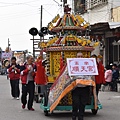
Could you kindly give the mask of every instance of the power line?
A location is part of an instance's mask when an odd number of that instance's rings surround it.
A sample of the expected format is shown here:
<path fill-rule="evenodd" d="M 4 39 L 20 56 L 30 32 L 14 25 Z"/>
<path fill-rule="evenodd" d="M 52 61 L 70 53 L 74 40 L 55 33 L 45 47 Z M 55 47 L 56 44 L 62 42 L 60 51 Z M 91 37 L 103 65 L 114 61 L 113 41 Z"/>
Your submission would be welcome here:
<path fill-rule="evenodd" d="M 31 1 L 26 2 L 14 3 L 4 2 L 0 2 L 0 4 L 4 4 L 11 5 L 18 5 L 30 3 L 37 1 L 41 1 L 39 0 L 33 0 Z"/>
<path fill-rule="evenodd" d="M 44 8 L 43 8 L 47 13 L 53 17 L 53 15 Z"/>
<path fill-rule="evenodd" d="M 7 14 L 0 14 L 1 18 L 0 16 L 0 21 L 2 21 L 10 19 L 14 19 L 24 17 L 31 16 L 39 14 L 39 8 L 38 10 L 34 10 L 28 11 L 25 12 L 25 11 L 20 12 L 22 13 L 18 12 L 20 13 Z"/>
<path fill-rule="evenodd" d="M 98 22 L 108 15 L 110 12 L 109 10 L 102 18 L 98 20 Z"/>
<path fill-rule="evenodd" d="M 58 6 L 60 6 L 62 5 L 55 0 L 53 0 L 54 2 L 58 4 Z"/>
<path fill-rule="evenodd" d="M 23 36 L 28 34 L 27 31 L 26 33 L 14 34 L 7 35 L 10 37 L 19 36 Z M 0 36 L 0 38 L 6 38 L 6 35 L 2 36 Z M 20 40 L 14 40 L 17 41 L 22 41 Z M 14 41 L 13 39 L 12 41 Z"/>
<path fill-rule="evenodd" d="M 34 12 L 38 12 L 39 10 L 37 8 L 36 10 L 24 11 L 12 13 L 6 14 L 0 14 L 0 17 L 5 17 L 8 16 L 6 17 L 13 16 L 24 14 L 29 14 Z"/>
<path fill-rule="evenodd" d="M 120 6 L 120 5 L 119 3 L 118 5 L 119 2 L 120 3 L 120 0 L 118 3 L 117 4 L 117 5 L 113 3 L 117 1 L 116 0 L 113 2 L 107 2 L 110 4 L 114 5 L 114 7 L 116 7 Z"/>
<path fill-rule="evenodd" d="M 9 19 L 7 18 L 0 19 L 0 23 L 2 21 L 6 21 L 7 20 L 8 21 L 10 19 L 17 19 L 23 17 L 21 18 L 25 18 L 31 16 L 39 15 L 39 11 L 38 13 L 32 13 L 25 15 L 25 14 L 20 16 L 20 15 L 13 17 L 15 18 L 11 17 Z"/>
<path fill-rule="evenodd" d="M 18 14 L 18 12 L 11 14 L 0 14 L 1 18 L 0 16 L 0 21 L 1 21 L 5 20 L 9 18 L 13 19 L 14 16 L 14 19 L 26 16 L 29 16 L 39 14 L 39 7 L 38 10 L 32 10 L 27 12 L 23 11 L 21 11 L 23 12 Z M 43 4 L 46 5 L 50 5 L 49 9 L 48 6 L 46 10 L 44 6 L 44 9 L 47 13 L 53 17 L 53 16 L 49 11 L 50 8 L 52 8 L 53 4 Z M 56 5 L 55 4 L 55 6 L 56 6 Z"/>
<path fill-rule="evenodd" d="M 30 5 L 29 3 L 38 2 L 42 0 L 33 0 L 33 1 L 28 1 L 28 2 L 21 2 L 21 3 L 6 3 L 6 2 L 0 2 L 0 4 L 4 4 L 1 6 L 0 7 L 9 7 L 10 6 L 11 7 L 11 6 L 16 6 L 16 5 L 27 5 L 31 7 L 37 7 L 33 5 Z M 43 4 L 43 5 L 55 5 L 55 4 Z M 4 5 L 5 4 L 5 5 Z"/>

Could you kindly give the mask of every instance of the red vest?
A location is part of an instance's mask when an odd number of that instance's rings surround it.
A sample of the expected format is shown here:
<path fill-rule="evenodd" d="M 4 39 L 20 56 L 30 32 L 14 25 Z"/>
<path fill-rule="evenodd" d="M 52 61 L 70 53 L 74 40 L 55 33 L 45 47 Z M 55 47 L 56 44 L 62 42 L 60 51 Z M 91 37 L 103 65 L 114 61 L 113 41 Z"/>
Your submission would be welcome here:
<path fill-rule="evenodd" d="M 45 85 L 47 82 L 47 77 L 45 73 L 45 69 L 43 65 L 42 67 L 42 60 L 40 60 L 36 63 L 37 69 L 35 79 L 36 84 L 43 85 Z"/>
<path fill-rule="evenodd" d="M 22 84 L 26 84 L 27 80 L 27 76 L 29 71 L 26 64 L 25 64 L 22 66 L 20 67 L 24 69 L 21 71 L 21 80 Z M 32 74 L 33 78 L 34 78 L 36 74 L 35 75 L 35 71 L 33 71 Z M 32 64 L 32 68 L 33 67 L 36 65 Z"/>
<path fill-rule="evenodd" d="M 105 83 L 104 72 L 104 67 L 102 63 L 100 61 L 98 64 L 97 62 L 98 74 L 99 75 L 95 75 L 95 80 L 96 84 L 104 84 Z"/>
<path fill-rule="evenodd" d="M 15 80 L 20 79 L 20 66 L 19 65 L 15 65 L 17 69 L 14 71 L 13 70 L 12 65 L 9 65 L 8 68 L 8 72 L 10 80 Z"/>

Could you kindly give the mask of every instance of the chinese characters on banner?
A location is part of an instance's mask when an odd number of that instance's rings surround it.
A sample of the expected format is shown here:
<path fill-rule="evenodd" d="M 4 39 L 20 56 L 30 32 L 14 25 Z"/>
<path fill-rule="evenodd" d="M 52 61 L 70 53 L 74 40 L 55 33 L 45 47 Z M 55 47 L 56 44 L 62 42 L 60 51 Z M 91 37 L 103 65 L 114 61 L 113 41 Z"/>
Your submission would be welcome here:
<path fill-rule="evenodd" d="M 12 52 L 7 52 L 9 53 L 5 52 L 3 53 L 2 54 L 1 58 L 4 59 L 10 59 L 12 56 Z"/>
<path fill-rule="evenodd" d="M 83 75 L 98 75 L 97 65 L 96 62 L 95 58 L 67 58 L 67 62 L 68 72 L 70 76 Z"/>

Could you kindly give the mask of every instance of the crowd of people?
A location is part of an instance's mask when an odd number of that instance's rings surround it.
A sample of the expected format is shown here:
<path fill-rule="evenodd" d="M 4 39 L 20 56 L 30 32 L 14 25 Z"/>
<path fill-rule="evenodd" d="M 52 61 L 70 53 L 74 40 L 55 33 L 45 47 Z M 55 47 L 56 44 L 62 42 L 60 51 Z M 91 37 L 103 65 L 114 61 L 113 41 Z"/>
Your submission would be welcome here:
<path fill-rule="evenodd" d="M 8 75 L 10 80 L 11 90 L 11 94 L 13 98 L 19 100 L 20 94 L 19 83 L 21 78 L 22 87 L 22 91 L 21 100 L 23 110 L 26 106 L 27 103 L 27 106 L 28 110 L 34 111 L 33 105 L 34 95 L 35 86 L 34 81 L 35 76 L 36 66 L 34 63 L 34 60 L 32 56 L 28 54 L 26 62 L 22 65 L 20 67 L 20 65 L 16 63 L 16 58 L 14 57 L 11 58 L 11 62 L 9 66 L 7 68 Z M 29 93 L 29 97 L 27 101 L 27 96 Z"/>
<path fill-rule="evenodd" d="M 22 88 L 21 103 L 22 109 L 25 109 L 26 105 L 28 110 L 34 111 L 33 105 L 35 88 L 35 82 L 34 82 L 36 71 L 36 65 L 34 64 L 34 60 L 32 56 L 30 55 L 28 55 L 24 64 L 20 65 L 16 63 L 16 58 L 14 57 L 11 58 L 11 61 L 7 68 L 7 71 L 9 76 L 11 88 L 11 94 L 13 98 L 19 100 L 20 96 L 19 80 L 20 82 L 20 79 L 22 84 Z M 104 91 L 106 86 L 109 85 L 111 91 L 117 91 L 117 82 L 119 78 L 119 71 L 116 64 L 111 65 L 113 66 L 107 65 L 105 68 L 103 65 L 100 61 L 98 63 L 97 57 L 95 54 L 90 56 L 92 57 L 90 58 L 95 58 L 96 60 L 98 71 L 98 75 L 95 75 L 94 78 L 96 85 L 96 94 L 98 98 L 99 91 L 101 88 L 102 83 L 103 85 L 102 90 Z M 87 103 L 89 95 L 89 87 L 87 86 L 79 86 L 72 90 L 72 120 L 76 120 L 77 115 L 78 115 L 78 120 L 83 120 L 84 116 L 85 106 Z M 83 56 L 84 55 L 80 52 L 78 52 L 76 57 L 78 58 L 82 58 Z M 26 96 L 29 95 L 29 97 Z M 78 113 L 79 110 L 79 114 L 76 113 Z M 28 101 L 27 99 L 28 97 Z"/>
<path fill-rule="evenodd" d="M 115 64 L 111 65 L 107 65 L 105 68 L 105 83 L 102 89 L 102 91 L 104 91 L 106 86 L 110 85 L 109 86 L 110 91 L 114 91 L 117 92 L 118 91 L 117 84 L 119 81 L 119 69 L 117 65 Z"/>

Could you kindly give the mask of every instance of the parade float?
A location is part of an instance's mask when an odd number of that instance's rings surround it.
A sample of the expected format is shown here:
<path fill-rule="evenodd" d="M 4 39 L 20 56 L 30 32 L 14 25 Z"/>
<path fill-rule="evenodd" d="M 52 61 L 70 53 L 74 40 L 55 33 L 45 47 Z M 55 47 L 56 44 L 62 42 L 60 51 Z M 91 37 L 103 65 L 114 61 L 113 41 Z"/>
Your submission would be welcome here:
<path fill-rule="evenodd" d="M 71 90 L 78 84 L 75 84 L 75 79 L 73 82 L 68 74 L 67 68 L 66 62 L 67 64 L 67 58 L 76 58 L 76 56 L 78 52 L 82 52 L 84 56 L 84 58 L 89 58 L 91 54 L 91 52 L 95 49 L 93 48 L 99 44 L 99 42 L 96 42 L 89 39 L 89 35 L 88 33 L 90 26 L 89 28 L 89 23 L 88 23 L 78 14 L 71 14 L 71 9 L 67 4 L 64 8 L 64 14 L 61 18 L 59 14 L 49 23 L 47 27 L 43 27 L 42 30 L 43 33 L 47 31 L 50 34 L 52 34 L 52 38 L 47 41 L 42 40 L 39 44 L 39 48 L 46 53 L 46 58 L 45 71 L 43 74 L 45 73 L 46 78 L 47 78 L 47 82 L 42 82 L 46 80 L 44 79 L 40 79 L 42 78 L 37 79 L 38 84 L 45 83 L 43 84 L 47 87 L 46 88 L 43 93 L 42 99 L 40 104 L 40 108 L 44 111 L 45 115 L 47 115 L 55 110 L 72 110 L 72 101 Z M 92 80 L 88 80 L 83 84 L 92 86 L 92 92 L 90 96 L 90 100 L 88 102 L 88 106 L 87 104 L 86 109 L 91 109 L 93 114 L 96 114 L 98 110 L 102 108 L 102 105 L 99 103 L 98 105 L 97 102 L 95 92 L 95 82 Z M 82 83 L 83 82 L 79 83 L 82 84 Z"/>

